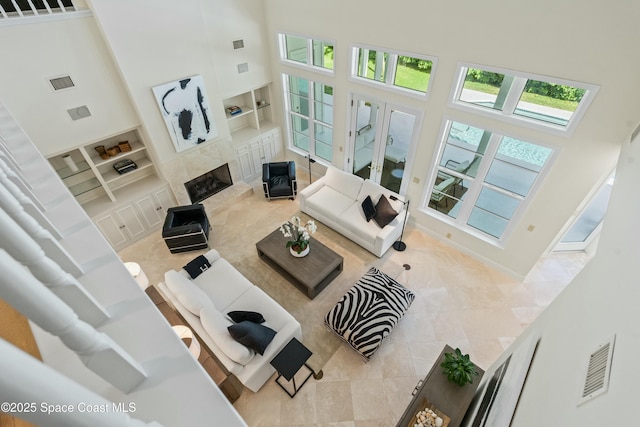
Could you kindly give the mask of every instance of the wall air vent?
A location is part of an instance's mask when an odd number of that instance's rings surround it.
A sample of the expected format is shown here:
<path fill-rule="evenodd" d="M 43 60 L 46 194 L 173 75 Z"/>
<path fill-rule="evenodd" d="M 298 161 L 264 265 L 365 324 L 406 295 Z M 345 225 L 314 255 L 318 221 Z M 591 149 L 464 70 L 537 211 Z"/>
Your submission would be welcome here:
<path fill-rule="evenodd" d="M 245 73 L 249 71 L 248 63 L 242 63 L 237 65 L 238 73 Z"/>
<path fill-rule="evenodd" d="M 74 121 L 88 117 L 92 115 L 90 111 L 86 105 L 81 106 L 70 109 L 66 110 L 70 116 Z"/>
<path fill-rule="evenodd" d="M 235 49 L 239 49 L 244 48 L 244 43 L 243 39 L 238 39 L 240 40 L 234 40 L 233 43 L 233 48 Z"/>
<path fill-rule="evenodd" d="M 585 372 L 585 379 L 578 402 L 578 406 L 602 394 L 606 393 L 608 389 L 611 365 L 615 340 L 615 334 L 610 340 L 602 344 L 590 355 Z"/>
<path fill-rule="evenodd" d="M 53 78 L 49 80 L 54 90 L 56 91 L 64 89 L 67 89 L 75 86 L 74 82 L 73 81 L 70 76 L 61 76 L 63 77 Z"/>

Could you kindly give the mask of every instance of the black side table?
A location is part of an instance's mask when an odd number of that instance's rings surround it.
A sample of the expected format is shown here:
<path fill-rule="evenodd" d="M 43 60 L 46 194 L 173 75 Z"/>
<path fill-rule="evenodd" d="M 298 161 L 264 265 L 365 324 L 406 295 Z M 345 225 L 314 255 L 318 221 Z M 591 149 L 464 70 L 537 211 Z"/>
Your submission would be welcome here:
<path fill-rule="evenodd" d="M 278 376 L 276 382 L 292 399 L 308 380 L 312 376 L 316 379 L 322 378 L 322 371 L 315 373 L 311 367 L 305 362 L 311 357 L 312 352 L 302 344 L 299 340 L 294 337 L 274 358 L 270 363 L 278 372 Z M 310 371 L 298 388 L 296 383 L 295 376 L 303 366 Z M 293 384 L 293 394 L 279 381 L 282 376 L 289 382 Z"/>

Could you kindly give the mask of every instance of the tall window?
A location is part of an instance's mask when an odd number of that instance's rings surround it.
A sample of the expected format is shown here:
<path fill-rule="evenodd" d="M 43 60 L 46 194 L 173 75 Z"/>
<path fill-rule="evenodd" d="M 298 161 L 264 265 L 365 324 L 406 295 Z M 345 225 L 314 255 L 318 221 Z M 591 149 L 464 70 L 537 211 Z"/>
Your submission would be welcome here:
<path fill-rule="evenodd" d="M 326 71 L 333 74 L 334 66 L 334 41 L 316 39 L 309 37 L 286 34 L 278 33 L 281 60 L 292 65 L 301 66 L 315 69 L 317 71 Z"/>
<path fill-rule="evenodd" d="M 457 84 L 454 88 L 453 101 L 454 106 L 469 109 L 522 124 L 527 123 L 535 127 L 563 134 L 571 132 L 576 126 L 598 89 L 596 86 L 546 77 L 468 64 L 459 66 Z"/>
<path fill-rule="evenodd" d="M 536 183 L 540 180 L 540 176 L 548 165 L 553 152 L 551 148 L 546 147 L 457 122 L 447 121 L 442 142 L 439 148 L 438 159 L 424 205 L 433 212 L 437 211 L 439 215 L 445 215 L 456 225 L 461 228 L 480 232 L 491 239 L 502 240 L 506 237 L 510 225 L 528 202 L 532 195 Z"/>
<path fill-rule="evenodd" d="M 392 51 L 382 50 L 374 47 L 354 46 L 352 50 L 352 65 L 351 76 L 356 80 L 388 89 L 411 95 L 424 96 L 428 93 L 430 80 L 435 68 L 435 58 L 431 57 Z"/>
<path fill-rule="evenodd" d="M 309 154 L 313 157 L 319 158 L 331 163 L 333 158 L 333 87 L 320 83 L 294 76 L 283 74 L 283 80 L 285 107 L 287 112 L 290 141 L 289 145 L 291 149 L 305 155 Z"/>

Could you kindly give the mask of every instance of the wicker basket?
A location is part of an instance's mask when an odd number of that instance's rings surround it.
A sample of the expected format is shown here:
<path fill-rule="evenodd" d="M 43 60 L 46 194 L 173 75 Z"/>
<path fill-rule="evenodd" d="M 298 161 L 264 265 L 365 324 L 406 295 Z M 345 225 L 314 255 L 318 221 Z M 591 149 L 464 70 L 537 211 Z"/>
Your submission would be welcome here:
<path fill-rule="evenodd" d="M 118 142 L 118 146 L 121 152 L 128 152 L 132 149 L 130 144 L 128 141 Z"/>
<path fill-rule="evenodd" d="M 106 153 L 110 156 L 115 156 L 120 153 L 120 149 L 118 146 L 114 146 L 106 149 Z"/>
<path fill-rule="evenodd" d="M 429 409 L 436 413 L 439 417 L 443 419 L 442 427 L 447 427 L 451 419 L 439 410 L 425 398 L 424 398 L 418 409 L 412 418 L 407 427 L 413 427 L 417 422 L 417 413 L 425 409 Z"/>
<path fill-rule="evenodd" d="M 109 153 L 108 155 L 104 146 L 105 145 L 99 145 L 95 147 L 95 149 L 103 160 L 109 159 L 110 157 Z"/>

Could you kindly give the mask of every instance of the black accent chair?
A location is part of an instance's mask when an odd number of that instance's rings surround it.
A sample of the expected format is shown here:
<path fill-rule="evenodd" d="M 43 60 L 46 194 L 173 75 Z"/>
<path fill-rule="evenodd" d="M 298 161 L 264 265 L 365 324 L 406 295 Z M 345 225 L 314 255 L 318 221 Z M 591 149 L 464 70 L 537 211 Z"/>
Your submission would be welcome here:
<path fill-rule="evenodd" d="M 208 238 L 210 227 L 209 221 L 204 208 L 203 204 L 193 204 L 193 205 L 173 207 L 168 209 L 162 231 L 162 236 L 171 253 L 176 253 L 209 248 Z"/>
<path fill-rule="evenodd" d="M 297 184 L 295 166 L 295 162 L 290 161 L 284 162 L 275 162 L 263 164 L 263 172 L 262 179 L 265 198 L 269 199 L 286 198 L 293 200 L 297 194 Z"/>

